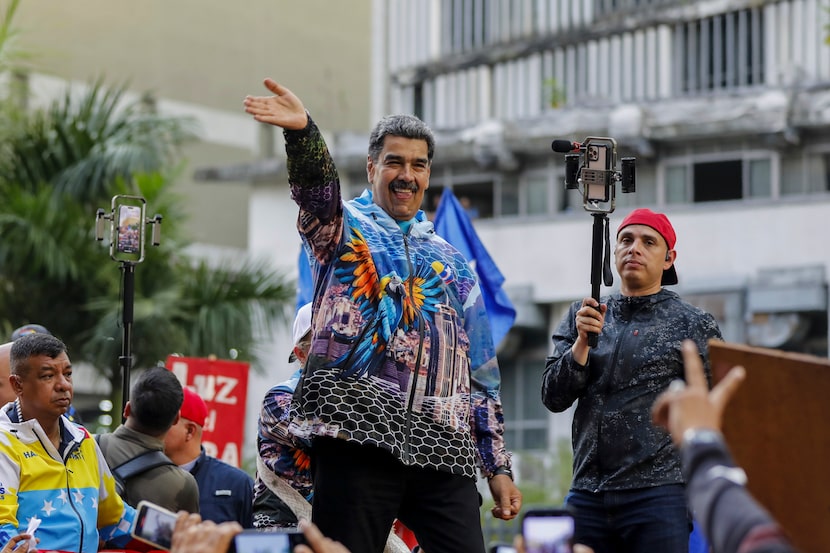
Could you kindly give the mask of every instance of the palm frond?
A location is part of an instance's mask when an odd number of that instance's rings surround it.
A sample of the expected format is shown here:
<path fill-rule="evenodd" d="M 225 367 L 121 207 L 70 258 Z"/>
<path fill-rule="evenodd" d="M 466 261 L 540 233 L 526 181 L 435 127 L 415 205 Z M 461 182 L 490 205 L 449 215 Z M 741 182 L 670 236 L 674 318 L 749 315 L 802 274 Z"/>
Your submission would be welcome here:
<path fill-rule="evenodd" d="M 266 262 L 248 260 L 237 266 L 226 263 L 217 268 L 213 268 L 203 261 L 197 263 L 186 278 L 182 278 L 183 294 L 194 322 L 189 339 L 189 355 L 203 356 L 214 354 L 225 357 L 233 349 L 240 359 L 248 360 L 260 367 L 263 361 L 255 347 L 259 333 L 271 334 L 274 330 L 274 324 L 285 324 L 289 318 L 285 308 L 292 302 L 295 292 L 294 283 L 272 270 Z"/>
<path fill-rule="evenodd" d="M 89 250 L 91 238 L 86 228 L 77 225 L 82 215 L 77 206 L 67 203 L 57 210 L 51 208 L 53 198 L 51 193 L 45 186 L 34 192 L 17 189 L 8 191 L 0 209 L 0 235 L 4 236 L 0 244 L 0 265 L 5 275 L 36 273 L 59 283 L 79 278 L 81 271 L 79 264 L 85 256 L 81 255 L 81 249 Z"/>
<path fill-rule="evenodd" d="M 110 197 L 115 180 L 121 179 L 131 185 L 134 174 L 158 172 L 174 162 L 180 145 L 195 136 L 195 125 L 191 119 L 164 117 L 142 111 L 139 101 L 126 102 L 123 87 L 107 88 L 99 80 L 78 100 L 68 91 L 47 110 L 34 113 L 13 132 L 0 152 L 0 180 L 19 184 L 32 189 L 44 182 L 52 183 L 58 195 L 65 194 L 88 206 Z"/>

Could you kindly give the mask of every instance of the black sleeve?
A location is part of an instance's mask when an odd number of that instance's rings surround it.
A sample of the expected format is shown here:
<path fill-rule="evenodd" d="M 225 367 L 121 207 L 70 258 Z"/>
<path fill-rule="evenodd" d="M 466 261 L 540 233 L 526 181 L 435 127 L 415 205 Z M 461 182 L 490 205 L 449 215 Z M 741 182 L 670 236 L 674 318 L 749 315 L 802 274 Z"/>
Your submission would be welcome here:
<path fill-rule="evenodd" d="M 561 412 L 569 408 L 577 399 L 583 395 L 588 386 L 589 372 L 588 366 L 579 365 L 573 358 L 571 348 L 576 339 L 575 314 L 582 302 L 573 303 L 568 312 L 562 320 L 552 338 L 554 347 L 553 355 L 547 358 L 542 380 L 541 394 L 543 403 L 551 412 Z"/>
<path fill-rule="evenodd" d="M 760 506 L 744 487 L 746 476 L 742 469 L 736 467 L 724 443 L 720 442 L 684 445 L 681 449 L 683 470 L 687 483 L 687 493 L 690 508 L 714 551 L 725 553 L 794 553 L 795 550 L 770 514 Z"/>

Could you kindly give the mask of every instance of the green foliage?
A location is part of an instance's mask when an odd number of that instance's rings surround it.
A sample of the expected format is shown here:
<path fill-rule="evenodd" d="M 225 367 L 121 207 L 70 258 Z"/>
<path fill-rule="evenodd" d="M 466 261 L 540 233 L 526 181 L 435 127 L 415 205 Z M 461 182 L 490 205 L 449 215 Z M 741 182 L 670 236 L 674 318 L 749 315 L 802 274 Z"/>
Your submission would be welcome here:
<path fill-rule="evenodd" d="M 135 369 L 151 366 L 173 353 L 195 356 L 237 357 L 259 367 L 257 341 L 271 335 L 273 323 L 283 322 L 294 295 L 294 285 L 266 264 L 245 259 L 211 265 L 186 255 L 187 242 L 180 229 L 185 218 L 180 198 L 170 190 L 176 175 L 184 168 L 179 156 L 181 144 L 196 137 L 193 121 L 160 116 L 153 112 L 150 101 L 127 101 L 124 86 L 109 88 L 99 79 L 81 96 L 68 92 L 45 109 L 27 111 L 11 97 L 0 97 L 0 112 L 3 118 L 0 146 L 0 272 L 0 332 L 7 336 L 13 328 L 32 321 L 44 325 L 67 343 L 73 362 L 89 362 L 110 381 L 115 414 L 120 412 L 121 370 L 119 363 L 123 340 L 123 266 L 110 260 L 107 243 L 94 240 L 95 213 L 98 208 L 110 209 L 112 196 L 126 194 L 145 197 L 149 217 L 157 213 L 163 217 L 161 246 L 145 246 L 145 260 L 135 267 L 134 315 L 130 340 Z M 10 21 L 18 2 L 13 1 L 0 25 L 0 70 L 13 66 L 7 58 L 12 33 Z"/>
<path fill-rule="evenodd" d="M 543 84 L 544 90 L 544 96 L 547 100 L 549 106 L 555 109 L 564 106 L 567 100 L 564 88 L 555 78 L 550 78 L 545 80 Z"/>
<path fill-rule="evenodd" d="M 533 507 L 558 507 L 562 505 L 571 483 L 573 455 L 570 440 L 562 437 L 549 451 L 539 452 L 514 452 L 514 466 L 519 468 L 520 479 L 517 480 L 517 486 L 522 493 L 523 499 L 522 513 Z M 519 531 L 519 526 L 517 521 L 506 522 L 494 519 L 490 513 L 494 503 L 490 495 L 485 495 L 482 511 L 482 525 L 487 543 L 500 542 L 512 542 L 513 535 Z"/>
<path fill-rule="evenodd" d="M 125 102 L 124 87 L 108 88 L 99 80 L 93 84 L 85 95 L 76 100 L 68 90 L 62 100 L 53 102 L 49 109 L 32 113 L 18 124 L 4 145 L 0 165 L 0 183 L 10 183 L 30 190 L 49 182 L 56 197 L 68 196 L 88 208 L 109 198 L 114 183 L 119 180 L 130 183 L 134 175 L 155 172 L 172 164 L 177 154 L 177 147 L 194 136 L 194 124 L 189 119 L 175 119 L 154 115 L 139 101 Z"/>
<path fill-rule="evenodd" d="M 11 0 L 6 7 L 0 20 L 0 71 L 3 71 L 20 68 L 23 63 L 30 58 L 30 54 L 20 48 L 17 40 L 20 35 L 20 31 L 13 26 L 14 17 L 20 4 L 20 0 Z"/>

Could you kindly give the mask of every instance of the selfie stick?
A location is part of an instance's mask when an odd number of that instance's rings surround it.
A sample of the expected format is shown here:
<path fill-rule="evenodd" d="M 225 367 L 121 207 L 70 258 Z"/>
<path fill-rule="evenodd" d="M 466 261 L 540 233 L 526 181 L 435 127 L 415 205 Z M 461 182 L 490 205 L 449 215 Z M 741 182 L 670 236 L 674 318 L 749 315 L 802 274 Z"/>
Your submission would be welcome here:
<path fill-rule="evenodd" d="M 111 257 L 119 261 L 122 274 L 122 347 L 119 362 L 122 373 L 122 424 L 124 420 L 124 409 L 129 399 L 132 358 L 131 345 L 134 316 L 135 265 L 143 261 L 143 231 L 139 235 L 139 242 L 135 251 L 118 251 L 118 232 L 120 224 L 117 220 L 118 216 L 116 212 L 122 204 L 128 206 L 130 201 L 141 206 L 141 218 L 139 225 L 153 224 L 152 245 L 157 247 L 160 243 L 160 227 L 163 217 L 157 213 L 153 218 L 143 218 L 143 198 L 124 196 L 115 196 L 113 200 L 113 210 L 108 214 L 100 207 L 96 213 L 96 240 L 102 241 L 104 237 L 104 221 L 110 221 L 112 242 L 111 247 Z"/>
<path fill-rule="evenodd" d="M 122 348 L 119 362 L 122 372 L 122 424 L 124 421 L 124 408 L 129 400 L 130 384 L 130 376 L 132 363 L 131 340 L 134 310 L 135 270 L 135 264 L 130 262 L 121 262 L 123 294 L 122 313 Z"/>
<path fill-rule="evenodd" d="M 609 285 L 613 277 L 610 272 L 610 245 L 607 234 L 609 226 L 609 220 L 606 213 L 592 213 L 593 221 L 591 277 L 592 298 L 596 300 L 599 306 L 600 298 L 600 288 L 604 275 L 606 284 Z M 592 348 L 596 347 L 598 343 L 598 334 L 591 331 L 588 335 L 588 345 Z M 603 260 L 603 249 L 605 255 Z"/>

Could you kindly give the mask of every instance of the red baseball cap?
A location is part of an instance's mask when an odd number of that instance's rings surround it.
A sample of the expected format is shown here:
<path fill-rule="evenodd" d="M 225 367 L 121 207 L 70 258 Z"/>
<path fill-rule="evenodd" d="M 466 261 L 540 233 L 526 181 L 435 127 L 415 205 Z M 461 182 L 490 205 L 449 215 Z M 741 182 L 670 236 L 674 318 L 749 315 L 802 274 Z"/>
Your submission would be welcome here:
<path fill-rule="evenodd" d="M 638 208 L 631 212 L 622 222 L 618 229 L 617 236 L 624 227 L 632 225 L 643 225 L 651 227 L 655 230 L 663 237 L 667 244 L 669 250 L 674 250 L 676 242 L 676 234 L 668 218 L 663 213 L 656 213 L 646 208 Z M 661 281 L 661 285 L 673 285 L 678 283 L 677 275 L 674 262 L 668 269 L 664 270 Z"/>
<path fill-rule="evenodd" d="M 204 426 L 208 413 L 207 407 L 203 399 L 194 391 L 187 387 L 183 387 L 184 397 L 180 412 L 180 416 L 193 422 L 200 426 Z"/>

